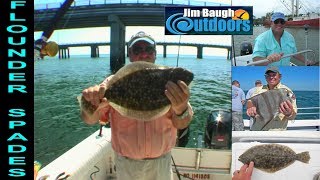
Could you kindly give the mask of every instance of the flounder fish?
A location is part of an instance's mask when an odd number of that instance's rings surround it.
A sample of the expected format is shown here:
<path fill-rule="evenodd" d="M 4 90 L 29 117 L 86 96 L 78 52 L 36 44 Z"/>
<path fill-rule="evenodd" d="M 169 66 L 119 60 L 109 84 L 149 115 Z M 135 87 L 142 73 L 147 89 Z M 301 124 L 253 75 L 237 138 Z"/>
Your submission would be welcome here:
<path fill-rule="evenodd" d="M 293 93 L 290 91 L 284 88 L 279 88 L 281 89 L 277 89 L 269 90 L 265 92 L 252 97 L 248 100 L 251 100 L 253 104 L 256 108 L 257 114 L 254 118 L 254 121 L 251 130 L 268 130 L 272 128 L 283 128 L 285 129 L 287 125 L 287 121 L 282 121 L 276 117 L 279 113 L 279 108 L 281 103 L 287 100 L 289 100 L 292 102 Z"/>
<path fill-rule="evenodd" d="M 193 79 L 194 76 L 192 72 L 182 68 L 173 68 L 146 62 L 133 62 L 119 69 L 115 75 L 108 81 L 105 96 L 108 100 L 111 106 L 118 111 L 121 115 L 135 119 L 145 121 L 153 120 L 167 113 L 171 106 L 169 99 L 165 96 L 165 86 L 168 81 L 171 81 L 177 83 L 179 79 L 189 85 Z M 81 102 L 84 106 L 87 102 L 83 98 Z M 94 108 L 90 110 L 94 113 Z"/>
<path fill-rule="evenodd" d="M 252 147 L 246 151 L 241 155 L 240 155 L 238 160 L 245 164 L 249 164 L 251 160 L 252 161 L 254 162 L 254 167 L 261 170 L 266 172 L 273 173 L 280 170 L 285 168 L 292 164 L 297 160 L 302 162 L 304 163 L 308 163 L 310 159 L 310 156 L 308 151 L 296 154 L 292 149 L 287 146 L 278 144 L 265 144 L 263 145 L 257 145 Z"/>

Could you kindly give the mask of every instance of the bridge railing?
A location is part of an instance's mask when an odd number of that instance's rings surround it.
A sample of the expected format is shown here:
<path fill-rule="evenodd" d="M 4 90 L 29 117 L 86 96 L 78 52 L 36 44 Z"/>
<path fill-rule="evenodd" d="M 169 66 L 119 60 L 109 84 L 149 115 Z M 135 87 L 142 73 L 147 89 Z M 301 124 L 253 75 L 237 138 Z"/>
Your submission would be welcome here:
<path fill-rule="evenodd" d="M 169 41 L 167 42 L 157 42 L 157 45 L 162 45 L 181 46 L 202 46 L 204 47 L 219 46 L 228 48 L 229 46 L 231 49 L 231 45 L 229 45 L 221 43 L 212 44 L 204 43 L 198 43 L 180 42 Z M 78 46 L 95 45 L 102 45 L 100 44 L 106 45 L 110 45 L 110 42 L 104 42 L 100 41 L 102 42 L 81 42 L 63 43 L 59 44 L 59 46 Z M 128 42 L 125 43 L 128 44 Z"/>
<path fill-rule="evenodd" d="M 78 0 L 73 2 L 72 7 L 79 6 L 98 5 L 105 4 L 103 5 L 110 4 L 153 4 L 182 5 L 203 6 L 220 6 L 229 5 L 227 4 L 219 3 L 202 1 L 190 0 Z M 35 10 L 45 9 L 49 9 L 60 8 L 60 7 L 64 1 L 59 2 L 47 3 L 37 3 L 35 0 L 35 4 L 34 6 Z"/>

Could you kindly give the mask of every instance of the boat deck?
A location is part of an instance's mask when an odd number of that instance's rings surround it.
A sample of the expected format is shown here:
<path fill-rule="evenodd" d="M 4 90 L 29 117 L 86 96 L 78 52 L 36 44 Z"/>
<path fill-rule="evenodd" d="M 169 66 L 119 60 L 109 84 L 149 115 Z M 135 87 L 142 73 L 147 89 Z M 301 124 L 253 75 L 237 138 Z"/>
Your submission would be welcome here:
<path fill-rule="evenodd" d="M 287 130 L 295 130 L 312 131 L 320 131 L 320 120 L 318 119 L 316 120 L 301 120 L 289 121 L 288 123 Z M 244 125 L 246 130 L 249 130 L 250 128 L 250 120 L 246 119 L 244 119 Z"/>
<path fill-rule="evenodd" d="M 65 175 L 69 175 L 68 180 L 85 180 L 92 179 L 103 180 L 108 179 L 116 180 L 116 171 L 114 161 L 114 153 L 112 149 L 110 140 L 111 138 L 111 128 L 103 128 L 103 136 L 98 138 L 99 130 L 94 133 L 68 151 L 46 166 L 39 171 L 37 178 L 39 180 L 46 177 L 47 180 L 55 180 L 58 175 L 65 172 Z M 221 180 L 230 180 L 231 178 L 230 172 L 231 162 L 231 150 L 217 150 L 197 148 L 174 148 L 172 151 L 172 155 L 178 170 L 181 175 L 181 180 L 186 179 L 203 180 L 201 179 L 212 180 L 218 179 Z M 173 176 L 174 180 L 179 180 L 176 171 L 172 161 L 174 175 Z"/>

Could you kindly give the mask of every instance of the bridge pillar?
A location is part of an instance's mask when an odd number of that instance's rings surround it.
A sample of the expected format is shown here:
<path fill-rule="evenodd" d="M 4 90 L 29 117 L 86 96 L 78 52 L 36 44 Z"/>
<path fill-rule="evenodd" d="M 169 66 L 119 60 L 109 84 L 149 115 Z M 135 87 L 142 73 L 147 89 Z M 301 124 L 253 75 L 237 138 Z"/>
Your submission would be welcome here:
<path fill-rule="evenodd" d="M 66 59 L 65 58 L 66 54 L 65 56 L 66 52 L 65 49 L 66 48 L 62 49 L 62 59 Z"/>
<path fill-rule="evenodd" d="M 67 47 L 60 48 L 62 47 L 60 47 L 58 52 L 59 54 L 59 59 L 65 59 L 70 58 L 69 48 Z"/>
<path fill-rule="evenodd" d="M 59 47 L 58 54 L 58 58 L 61 59 L 61 47 Z"/>
<path fill-rule="evenodd" d="M 112 73 L 116 73 L 119 69 L 125 65 L 125 27 L 123 23 L 119 18 L 118 16 L 114 15 L 108 15 L 108 20 L 110 24 L 111 33 L 110 34 L 110 66 Z"/>
<path fill-rule="evenodd" d="M 202 59 L 203 57 L 203 47 L 201 46 L 197 46 L 197 58 Z"/>
<path fill-rule="evenodd" d="M 91 57 L 90 55 L 91 58 L 95 57 L 95 53 L 94 48 L 95 50 L 94 46 L 90 46 L 91 54 L 90 53 Z"/>
<path fill-rule="evenodd" d="M 65 49 L 60 49 L 59 52 L 61 53 L 58 53 L 62 55 L 58 57 L 60 58 L 58 59 L 63 59 L 64 57 L 64 51 L 63 50 Z"/>
<path fill-rule="evenodd" d="M 94 45 L 92 45 L 91 48 L 91 58 L 94 58 L 99 57 L 99 50 L 98 46 Z"/>
<path fill-rule="evenodd" d="M 228 48 L 227 51 L 228 51 L 227 55 L 227 59 L 230 60 L 232 59 L 232 52 L 230 48 Z"/>
<path fill-rule="evenodd" d="M 127 53 L 127 57 L 129 57 L 129 46 L 130 45 L 126 44 Z"/>
<path fill-rule="evenodd" d="M 63 59 L 66 59 L 66 49 L 63 49 Z"/>
<path fill-rule="evenodd" d="M 166 58 L 166 51 L 167 45 L 163 45 L 163 57 Z"/>
<path fill-rule="evenodd" d="M 229 61 L 230 57 L 230 51 L 231 50 L 227 49 L 227 58 Z"/>

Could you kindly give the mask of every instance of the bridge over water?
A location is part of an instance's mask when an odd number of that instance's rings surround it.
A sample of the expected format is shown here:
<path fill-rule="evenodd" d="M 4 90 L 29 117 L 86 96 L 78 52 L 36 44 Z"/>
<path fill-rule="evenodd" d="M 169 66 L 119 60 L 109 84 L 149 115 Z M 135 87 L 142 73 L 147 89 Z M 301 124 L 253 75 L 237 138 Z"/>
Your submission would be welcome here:
<path fill-rule="evenodd" d="M 213 48 L 218 48 L 227 49 L 228 53 L 227 54 L 227 59 L 231 59 L 231 46 L 222 45 L 206 44 L 185 43 L 168 42 L 157 42 L 157 46 L 163 46 L 163 57 L 166 57 L 167 53 L 167 46 L 183 46 L 196 47 L 197 49 L 197 58 L 202 58 L 203 56 L 203 49 L 204 47 Z M 59 45 L 59 58 L 62 59 L 70 58 L 70 47 L 79 47 L 90 46 L 91 52 L 91 57 L 99 57 L 99 46 L 109 46 L 112 44 L 109 42 L 98 42 L 94 43 L 79 43 L 67 44 L 63 44 Z M 128 53 L 128 47 L 126 42 L 127 51 Z"/>
<path fill-rule="evenodd" d="M 187 0 L 115 0 L 111 1 L 105 0 L 79 0 L 74 2 L 61 19 L 55 25 L 55 29 L 85 28 L 90 27 L 110 27 L 111 31 L 110 36 L 110 60 L 110 66 L 112 71 L 115 72 L 125 64 L 125 50 L 126 46 L 125 37 L 125 26 L 164 26 L 164 20 L 165 6 L 184 6 L 188 5 L 209 6 L 219 6 L 224 4 Z M 34 12 L 34 31 L 41 31 L 48 27 L 58 11 L 61 5 L 45 4 L 41 5 L 35 5 L 36 8 Z M 197 57 L 202 57 L 202 45 L 192 45 L 198 47 L 198 53 Z M 61 45 L 61 54 L 68 51 Z M 95 56 L 95 50 L 92 48 L 91 56 Z M 227 48 L 229 52 L 230 47 L 220 47 L 223 48 Z M 165 50 L 167 45 L 163 44 Z M 95 47 L 93 44 L 89 46 Z M 209 45 L 204 46 L 209 48 Z M 64 55 L 60 57 L 67 57 Z"/>
<path fill-rule="evenodd" d="M 71 6 L 57 24 L 55 29 L 83 28 L 86 27 L 106 27 L 112 25 L 112 21 L 109 20 L 109 16 L 117 16 L 124 26 L 164 26 L 164 10 L 166 6 L 184 6 L 188 5 L 207 6 L 219 6 L 223 4 L 203 1 L 181 0 L 107 0 L 76 0 Z M 49 4 L 36 4 L 34 14 L 34 31 L 41 31 L 50 24 L 61 5 L 60 3 L 51 3 Z"/>

